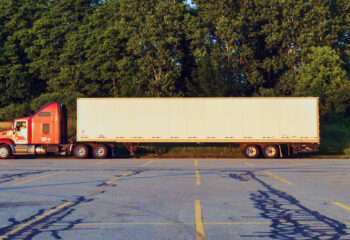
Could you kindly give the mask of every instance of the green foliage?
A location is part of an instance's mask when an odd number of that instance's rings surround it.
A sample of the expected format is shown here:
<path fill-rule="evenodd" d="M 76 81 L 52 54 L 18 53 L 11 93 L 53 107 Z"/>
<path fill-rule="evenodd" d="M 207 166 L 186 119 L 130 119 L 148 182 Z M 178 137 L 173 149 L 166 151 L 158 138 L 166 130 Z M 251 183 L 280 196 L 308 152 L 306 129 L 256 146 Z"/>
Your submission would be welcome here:
<path fill-rule="evenodd" d="M 122 0 L 121 3 L 121 11 L 123 15 L 121 31 L 123 35 L 128 37 L 127 50 L 134 58 L 134 64 L 137 70 L 130 76 L 130 86 L 133 88 L 134 96 L 179 96 L 184 95 L 177 85 L 178 81 L 181 77 L 182 64 L 184 56 L 183 45 L 185 35 L 184 28 L 185 28 L 184 19 L 186 15 L 186 5 L 178 1 L 152 1 L 150 0 L 142 1 Z"/>
<path fill-rule="evenodd" d="M 49 103 L 54 102 L 58 102 L 62 103 L 66 105 L 69 112 L 74 110 L 76 107 L 76 99 L 82 96 L 78 93 L 64 92 L 57 92 L 53 93 L 49 93 L 43 94 L 36 98 L 32 100 L 30 105 L 30 109 L 34 112 L 38 110 L 43 106 Z"/>
<path fill-rule="evenodd" d="M 192 7 L 182 0 L 105 0 L 0 0 L 0 112 L 10 111 L 8 116 L 13 116 L 15 106 L 30 105 L 33 112 L 49 101 L 63 101 L 73 110 L 75 106 L 74 100 L 77 96 L 94 97 L 203 96 L 319 96 L 322 114 L 343 112 L 350 115 L 350 39 L 349 34 L 350 2 L 341 0 L 324 1 L 320 0 L 306 1 L 284 0 L 194 0 Z"/>
<path fill-rule="evenodd" d="M 350 150 L 350 120 L 345 113 L 339 114 L 329 113 L 319 119 L 321 120 L 321 130 L 320 128 L 321 140 L 320 150 L 319 154 L 328 155 L 337 155 L 341 156 L 344 155 L 349 156 L 347 152 Z"/>
<path fill-rule="evenodd" d="M 312 51 L 306 56 L 305 61 L 298 70 L 298 74 L 296 78 L 296 83 L 295 94 L 298 96 L 315 96 L 319 97 L 321 105 L 321 113 L 332 112 L 344 112 L 350 104 L 350 82 L 347 78 L 347 73 L 342 67 L 343 63 L 337 53 L 329 47 L 313 47 L 309 50 Z"/>
<path fill-rule="evenodd" d="M 31 111 L 30 112 L 30 108 L 29 104 L 25 103 L 21 104 L 11 104 L 5 107 L 0 109 L 0 121 L 12 121 L 13 119 L 22 117 L 29 116 Z"/>

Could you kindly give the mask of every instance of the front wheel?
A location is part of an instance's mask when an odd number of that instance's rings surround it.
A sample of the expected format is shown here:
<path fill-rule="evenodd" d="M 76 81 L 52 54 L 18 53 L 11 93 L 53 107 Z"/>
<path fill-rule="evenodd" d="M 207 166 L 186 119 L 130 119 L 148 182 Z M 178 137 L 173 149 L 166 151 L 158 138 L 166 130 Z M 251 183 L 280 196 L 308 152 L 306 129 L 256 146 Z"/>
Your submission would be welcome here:
<path fill-rule="evenodd" d="M 260 155 L 260 150 L 259 146 L 255 145 L 248 145 L 244 148 L 243 152 L 244 156 L 251 159 L 256 158 L 258 158 Z"/>
<path fill-rule="evenodd" d="M 107 146 L 106 146 L 102 144 L 99 144 L 95 146 L 94 145 L 92 155 L 97 159 L 101 159 L 106 158 L 108 154 L 108 150 Z"/>
<path fill-rule="evenodd" d="M 87 146 L 84 144 L 78 144 L 78 145 L 74 147 L 73 153 L 75 158 L 82 159 L 87 158 L 88 154 L 89 154 L 89 150 Z"/>
<path fill-rule="evenodd" d="M 2 145 L 1 147 L 0 145 L 0 159 L 6 159 L 10 157 L 11 156 L 11 152 L 10 148 L 6 145 Z"/>

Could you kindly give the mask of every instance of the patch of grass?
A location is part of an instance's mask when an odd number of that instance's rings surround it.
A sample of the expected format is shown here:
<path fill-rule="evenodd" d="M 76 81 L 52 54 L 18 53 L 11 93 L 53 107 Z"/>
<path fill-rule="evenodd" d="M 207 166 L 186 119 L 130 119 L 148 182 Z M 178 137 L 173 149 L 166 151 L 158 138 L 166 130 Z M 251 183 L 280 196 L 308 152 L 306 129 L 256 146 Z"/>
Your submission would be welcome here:
<path fill-rule="evenodd" d="M 188 144 L 184 143 L 180 144 L 176 143 L 165 143 L 163 144 L 142 144 L 136 153 L 137 157 L 172 157 L 176 158 L 181 157 L 212 157 L 235 158 L 243 158 L 242 154 L 238 144 L 222 144 L 212 143 L 192 144 Z"/>
<path fill-rule="evenodd" d="M 321 127 L 321 142 L 319 152 L 314 154 L 310 155 L 311 157 L 324 158 L 350 158 L 350 126 L 345 125 L 333 124 L 323 124 Z"/>

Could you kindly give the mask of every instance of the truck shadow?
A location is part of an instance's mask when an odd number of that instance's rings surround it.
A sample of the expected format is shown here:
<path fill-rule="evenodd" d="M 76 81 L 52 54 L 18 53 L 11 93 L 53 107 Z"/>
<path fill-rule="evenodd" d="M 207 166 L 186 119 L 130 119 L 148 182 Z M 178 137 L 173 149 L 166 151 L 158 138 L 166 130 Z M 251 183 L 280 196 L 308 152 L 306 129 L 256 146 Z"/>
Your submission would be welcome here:
<path fill-rule="evenodd" d="M 10 232 L 17 229 L 15 233 L 9 235 L 7 239 L 31 239 L 40 233 L 47 232 L 51 233 L 51 239 L 63 239 L 59 234 L 62 230 L 63 231 L 71 230 L 77 224 L 81 223 L 83 219 L 77 219 L 69 221 L 65 221 L 61 224 L 57 224 L 69 215 L 70 215 L 75 211 L 75 207 L 83 203 L 90 202 L 94 199 L 87 199 L 81 196 L 76 199 L 73 203 L 37 221 L 32 224 L 28 224 L 26 227 L 25 224 L 38 218 L 43 215 L 47 211 L 51 211 L 49 210 L 41 209 L 35 214 L 27 218 L 20 221 L 13 218 L 7 220 L 12 223 L 4 228 L 0 228 L 0 236 Z M 57 207 L 58 206 L 54 206 L 51 210 Z M 20 230 L 18 230 L 22 227 L 20 226 L 25 226 Z"/>
<path fill-rule="evenodd" d="M 45 170 L 47 171 L 37 171 L 27 172 L 11 174 L 4 174 L 0 175 L 0 184 L 3 183 L 9 182 L 14 180 L 18 178 L 23 178 L 28 176 L 37 175 L 47 172 L 49 172 L 49 170 Z"/>
<path fill-rule="evenodd" d="M 241 181 L 247 181 L 252 180 L 260 183 L 264 189 L 250 194 L 250 199 L 254 202 L 254 207 L 260 210 L 261 217 L 271 220 L 271 224 L 270 225 L 271 231 L 263 234 L 272 239 L 323 239 L 335 240 L 348 235 L 346 231 L 347 226 L 343 223 L 312 210 L 301 204 L 297 199 L 290 195 L 271 186 L 257 177 L 253 172 L 249 171 L 242 174 L 230 174 L 229 176 L 234 179 Z M 256 237 L 254 236 L 244 236 L 247 237 Z"/>

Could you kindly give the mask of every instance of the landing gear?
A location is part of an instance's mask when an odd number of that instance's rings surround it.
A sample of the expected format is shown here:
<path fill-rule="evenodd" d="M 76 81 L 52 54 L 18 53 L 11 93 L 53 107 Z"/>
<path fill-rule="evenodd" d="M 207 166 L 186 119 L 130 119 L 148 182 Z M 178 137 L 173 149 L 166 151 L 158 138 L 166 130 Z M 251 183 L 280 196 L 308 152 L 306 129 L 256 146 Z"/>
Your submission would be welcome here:
<path fill-rule="evenodd" d="M 139 146 L 141 144 L 139 143 L 123 143 L 123 144 L 127 149 L 130 153 L 130 156 L 134 157 L 135 156 L 135 152 Z"/>

